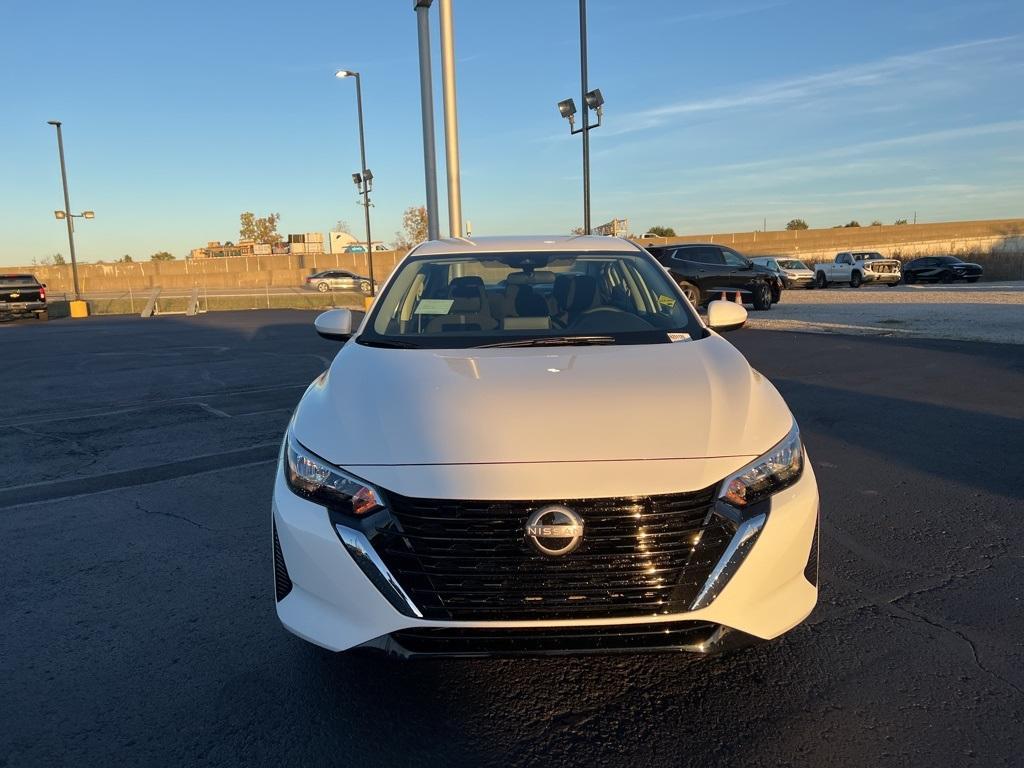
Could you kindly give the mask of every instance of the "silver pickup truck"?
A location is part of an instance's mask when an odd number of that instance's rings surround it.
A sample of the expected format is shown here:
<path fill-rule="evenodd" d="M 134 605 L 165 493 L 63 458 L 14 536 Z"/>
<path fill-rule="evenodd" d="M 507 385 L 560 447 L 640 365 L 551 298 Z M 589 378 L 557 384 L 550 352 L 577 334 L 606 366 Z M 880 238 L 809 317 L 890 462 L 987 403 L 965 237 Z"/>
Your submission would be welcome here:
<path fill-rule="evenodd" d="M 848 283 L 850 287 L 857 288 L 866 283 L 876 283 L 885 284 L 891 287 L 897 285 L 901 279 L 901 265 L 898 259 L 885 259 L 880 253 L 863 251 L 855 252 L 838 252 L 833 262 L 815 264 L 815 282 L 818 288 L 826 288 L 831 283 Z"/>

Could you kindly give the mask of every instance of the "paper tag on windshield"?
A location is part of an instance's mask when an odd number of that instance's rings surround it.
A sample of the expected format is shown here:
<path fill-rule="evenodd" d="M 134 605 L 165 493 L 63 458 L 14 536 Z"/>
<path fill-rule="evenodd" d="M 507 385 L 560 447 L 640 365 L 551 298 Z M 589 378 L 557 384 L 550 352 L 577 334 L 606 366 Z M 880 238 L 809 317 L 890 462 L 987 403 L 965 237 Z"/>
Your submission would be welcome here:
<path fill-rule="evenodd" d="M 672 297 L 665 295 L 659 295 L 658 300 L 660 305 L 671 309 L 671 308 L 675 306 L 676 302 Z"/>
<path fill-rule="evenodd" d="M 422 299 L 413 314 L 428 315 L 444 315 L 448 314 L 454 302 L 452 299 Z"/>
<path fill-rule="evenodd" d="M 675 342 L 688 341 L 692 340 L 690 334 L 682 332 L 670 332 L 667 334 L 670 342 Z"/>

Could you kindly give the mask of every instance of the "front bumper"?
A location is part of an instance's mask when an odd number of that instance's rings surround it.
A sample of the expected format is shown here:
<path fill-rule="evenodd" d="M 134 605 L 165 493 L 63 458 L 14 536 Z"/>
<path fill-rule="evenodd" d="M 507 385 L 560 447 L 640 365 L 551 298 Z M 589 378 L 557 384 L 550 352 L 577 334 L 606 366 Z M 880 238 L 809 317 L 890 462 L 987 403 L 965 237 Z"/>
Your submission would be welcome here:
<path fill-rule="evenodd" d="M 878 273 L 865 270 L 862 274 L 862 282 L 867 283 L 899 283 L 901 279 L 901 272 L 887 273 Z"/>
<path fill-rule="evenodd" d="M 484 655 L 514 653 L 525 648 L 545 653 L 574 653 L 582 651 L 659 650 L 667 648 L 709 652 L 754 639 L 771 639 L 792 628 L 808 615 L 817 601 L 816 571 L 818 495 L 814 473 L 808 462 L 800 481 L 771 498 L 771 509 L 753 544 L 734 559 L 731 577 L 710 602 L 700 609 L 666 615 L 579 619 L 500 621 L 447 621 L 427 620 L 403 614 L 370 579 L 345 548 L 323 507 L 300 498 L 289 490 L 279 469 L 273 496 L 273 529 L 285 570 L 285 589 L 279 572 L 277 612 L 282 624 L 292 633 L 335 652 L 363 645 L 403 655 Z M 654 640 L 656 633 L 668 637 L 667 645 Z M 540 640 L 540 644 L 520 642 L 525 638 Z M 594 643 L 580 638 L 599 638 Z"/>
<path fill-rule="evenodd" d="M 813 275 L 809 275 L 798 277 L 783 276 L 781 279 L 786 289 L 805 288 L 814 284 L 815 283 L 815 279 Z"/>

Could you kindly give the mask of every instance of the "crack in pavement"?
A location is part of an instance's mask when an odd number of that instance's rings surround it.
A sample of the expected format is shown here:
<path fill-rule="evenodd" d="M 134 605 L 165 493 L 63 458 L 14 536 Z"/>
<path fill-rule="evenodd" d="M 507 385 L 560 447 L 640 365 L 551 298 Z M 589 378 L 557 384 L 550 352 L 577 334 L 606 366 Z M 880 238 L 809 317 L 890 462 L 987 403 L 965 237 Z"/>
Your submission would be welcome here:
<path fill-rule="evenodd" d="M 966 643 L 970 649 L 974 665 L 982 672 L 1009 687 L 1019 695 L 1024 697 L 1024 689 L 996 672 L 987 668 L 982 664 L 976 644 L 966 633 L 931 619 L 925 615 L 917 613 L 906 608 L 890 604 L 889 614 L 896 618 L 924 624 L 946 632 Z"/>

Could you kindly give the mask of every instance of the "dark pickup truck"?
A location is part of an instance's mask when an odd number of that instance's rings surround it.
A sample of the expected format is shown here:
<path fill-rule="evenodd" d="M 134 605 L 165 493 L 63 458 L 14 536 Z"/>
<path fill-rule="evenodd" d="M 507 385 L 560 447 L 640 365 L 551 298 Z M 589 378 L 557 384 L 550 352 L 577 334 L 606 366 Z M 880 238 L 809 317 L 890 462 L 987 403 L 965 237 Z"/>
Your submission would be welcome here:
<path fill-rule="evenodd" d="M 39 282 L 32 274 L 0 274 L 0 319 L 8 319 L 12 316 L 23 316 L 34 315 L 38 320 L 48 320 L 48 311 L 46 301 L 46 285 Z"/>

